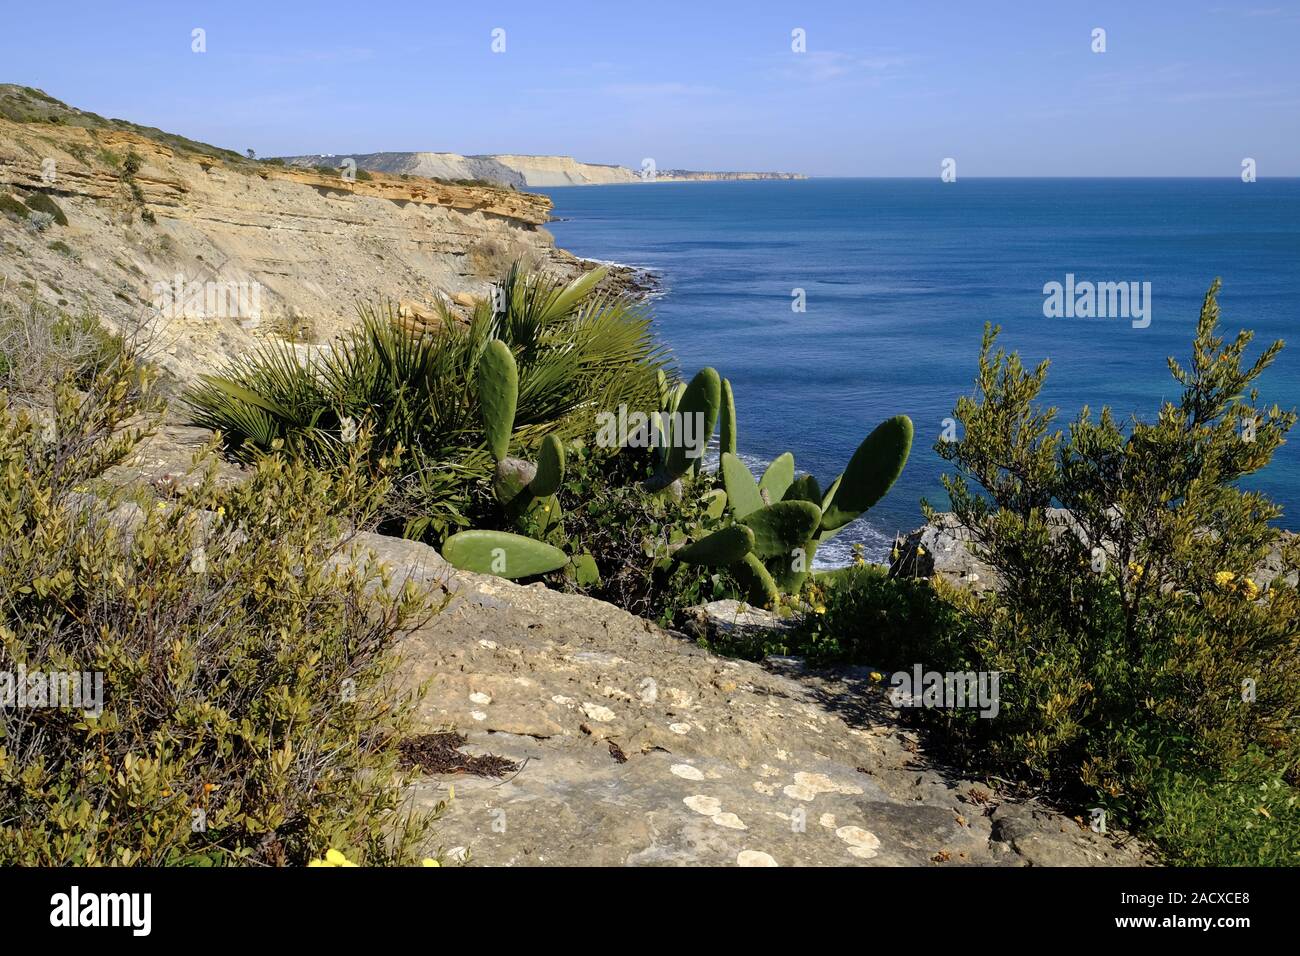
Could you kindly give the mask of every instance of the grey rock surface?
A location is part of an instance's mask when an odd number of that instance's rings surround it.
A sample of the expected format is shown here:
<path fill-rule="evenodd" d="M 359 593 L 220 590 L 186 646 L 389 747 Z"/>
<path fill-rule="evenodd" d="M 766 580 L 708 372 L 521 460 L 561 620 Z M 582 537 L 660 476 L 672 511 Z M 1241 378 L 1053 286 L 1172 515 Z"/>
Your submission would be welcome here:
<path fill-rule="evenodd" d="M 1137 843 L 1088 830 L 1086 807 L 1060 812 L 1001 793 L 987 783 L 955 774 L 926 757 L 922 738 L 900 723 L 881 686 L 867 671 L 812 673 L 721 658 L 604 602 L 454 570 L 432 549 L 412 542 L 365 534 L 357 540 L 403 576 L 443 589 L 452 597 L 446 610 L 402 642 L 405 680 L 429 688 L 418 709 L 420 733 L 453 728 L 467 737 L 466 752 L 499 754 L 521 764 L 517 772 L 499 780 L 458 775 L 421 777 L 412 790 L 414 804 L 429 808 L 456 790 L 430 849 L 489 865 L 1133 865 L 1145 862 Z"/>

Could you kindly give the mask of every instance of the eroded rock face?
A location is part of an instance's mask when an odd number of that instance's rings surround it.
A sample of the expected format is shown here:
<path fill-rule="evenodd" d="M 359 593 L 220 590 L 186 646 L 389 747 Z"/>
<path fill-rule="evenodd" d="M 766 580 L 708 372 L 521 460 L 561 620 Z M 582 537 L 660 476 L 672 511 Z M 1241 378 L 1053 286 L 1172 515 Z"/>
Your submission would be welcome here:
<path fill-rule="evenodd" d="M 305 356 L 357 322 L 357 305 L 426 301 L 441 293 L 471 302 L 488 294 L 491 281 L 518 257 L 557 275 L 575 276 L 585 265 L 556 247 L 545 228 L 552 204 L 546 196 L 487 186 L 466 186 L 377 174 L 350 182 L 337 174 L 188 152 L 126 130 L 0 121 L 0 194 L 40 192 L 54 199 L 69 221 L 40 233 L 0 214 L 0 279 L 10 290 L 29 289 L 51 304 L 88 309 L 121 330 L 145 325 L 157 345 L 156 361 L 181 382 L 215 370 L 269 338 L 293 341 Z M 128 175 L 123 165 L 131 153 L 139 159 L 138 170 Z"/>
<path fill-rule="evenodd" d="M 812 674 L 714 657 L 688 641 L 600 601 L 453 570 L 425 545 L 366 535 L 359 540 L 404 576 L 450 591 L 453 602 L 440 616 L 402 642 L 406 679 L 430 687 L 419 711 L 420 732 L 454 728 L 468 737 L 467 751 L 500 755 L 523 764 L 518 772 L 502 780 L 424 776 L 413 789 L 415 803 L 430 807 L 455 787 L 455 800 L 436 830 L 439 845 L 487 865 L 926 865 L 1131 864 L 1143 861 L 1138 847 L 1093 832 L 1071 816 L 1014 800 L 929 763 L 916 733 L 900 725 L 880 686 L 864 671 Z"/>

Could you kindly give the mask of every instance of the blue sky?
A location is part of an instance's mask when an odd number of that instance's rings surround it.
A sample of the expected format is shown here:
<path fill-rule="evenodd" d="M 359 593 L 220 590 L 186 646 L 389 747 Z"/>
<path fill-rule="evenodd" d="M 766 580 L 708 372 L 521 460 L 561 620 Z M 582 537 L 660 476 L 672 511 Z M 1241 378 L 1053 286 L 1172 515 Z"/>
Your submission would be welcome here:
<path fill-rule="evenodd" d="M 77 106 L 259 155 L 392 150 L 553 153 L 635 167 L 651 156 L 659 168 L 794 170 L 814 175 L 933 176 L 944 157 L 956 158 L 961 176 L 1236 176 L 1244 156 L 1256 159 L 1260 177 L 1300 175 L 1300 2 L 1207 0 L 1100 2 L 762 2 L 447 3 L 415 2 L 12 3 L 0 39 L 0 80 L 36 86 Z M 190 51 L 194 28 L 206 30 L 207 53 Z M 792 52 L 791 30 L 806 30 L 807 52 Z M 1096 27 L 1106 30 L 1106 53 L 1091 51 Z M 492 53 L 492 30 L 505 30 L 505 52 Z"/>

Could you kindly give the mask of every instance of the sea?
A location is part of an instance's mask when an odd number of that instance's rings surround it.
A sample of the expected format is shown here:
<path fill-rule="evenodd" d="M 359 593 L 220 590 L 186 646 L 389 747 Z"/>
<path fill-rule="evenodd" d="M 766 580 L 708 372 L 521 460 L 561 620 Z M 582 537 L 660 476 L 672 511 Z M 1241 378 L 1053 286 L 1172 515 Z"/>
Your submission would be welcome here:
<path fill-rule="evenodd" d="M 822 566 L 846 563 L 857 543 L 875 560 L 885 556 L 895 535 L 923 524 L 919 503 L 923 497 L 942 510 L 947 501 L 939 478 L 949 467 L 933 449 L 948 434 L 956 398 L 972 392 L 984 324 L 1001 326 L 1000 346 L 1019 352 L 1026 365 L 1051 360 L 1043 401 L 1059 408 L 1062 426 L 1084 405 L 1147 420 L 1179 392 L 1166 364 L 1171 355 L 1186 365 L 1202 298 L 1215 276 L 1221 278 L 1222 331 L 1254 330 L 1251 357 L 1275 338 L 1291 342 L 1260 380 L 1261 400 L 1290 408 L 1300 405 L 1300 179 L 958 179 L 811 179 L 798 181 L 690 182 L 548 189 L 557 220 L 549 225 L 558 245 L 580 256 L 643 268 L 654 275 L 660 289 L 649 301 L 656 329 L 684 378 L 709 364 L 734 385 L 741 455 L 757 475 L 779 453 L 793 451 L 799 472 L 812 472 L 825 488 L 877 422 L 903 412 L 913 419 L 916 436 L 908 466 L 889 494 L 817 555 Z M 1249 484 L 1284 505 L 1283 527 L 1300 529 L 1300 431 Z M 1072 307 L 1090 284 L 1125 283 L 1129 302 L 1111 285 L 1103 318 Z"/>

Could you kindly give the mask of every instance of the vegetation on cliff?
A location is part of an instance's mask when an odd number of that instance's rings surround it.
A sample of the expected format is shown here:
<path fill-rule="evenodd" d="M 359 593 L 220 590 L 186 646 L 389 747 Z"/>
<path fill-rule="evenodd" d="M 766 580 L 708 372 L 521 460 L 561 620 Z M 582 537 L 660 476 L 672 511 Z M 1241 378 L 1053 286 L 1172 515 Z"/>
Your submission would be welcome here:
<path fill-rule="evenodd" d="M 0 344 L 8 371 L 0 407 L 0 669 L 7 701 L 0 716 L 0 865 L 299 865 L 342 845 L 368 863 L 410 862 L 431 821 L 403 810 L 397 746 L 409 718 L 411 698 L 395 689 L 393 645 L 399 635 L 434 612 L 422 595 L 393 584 L 362 558 L 344 563 L 352 531 L 366 526 L 390 485 L 368 462 L 366 434 L 328 473 L 284 456 L 267 456 L 241 486 L 218 490 L 210 470 L 197 472 L 195 485 L 164 499 L 136 487 L 124 497 L 102 476 L 134 452 L 158 414 L 149 372 L 120 341 L 99 338 L 35 306 L 0 309 Z M 17 332 L 49 326 L 62 331 L 16 349 Z"/>

